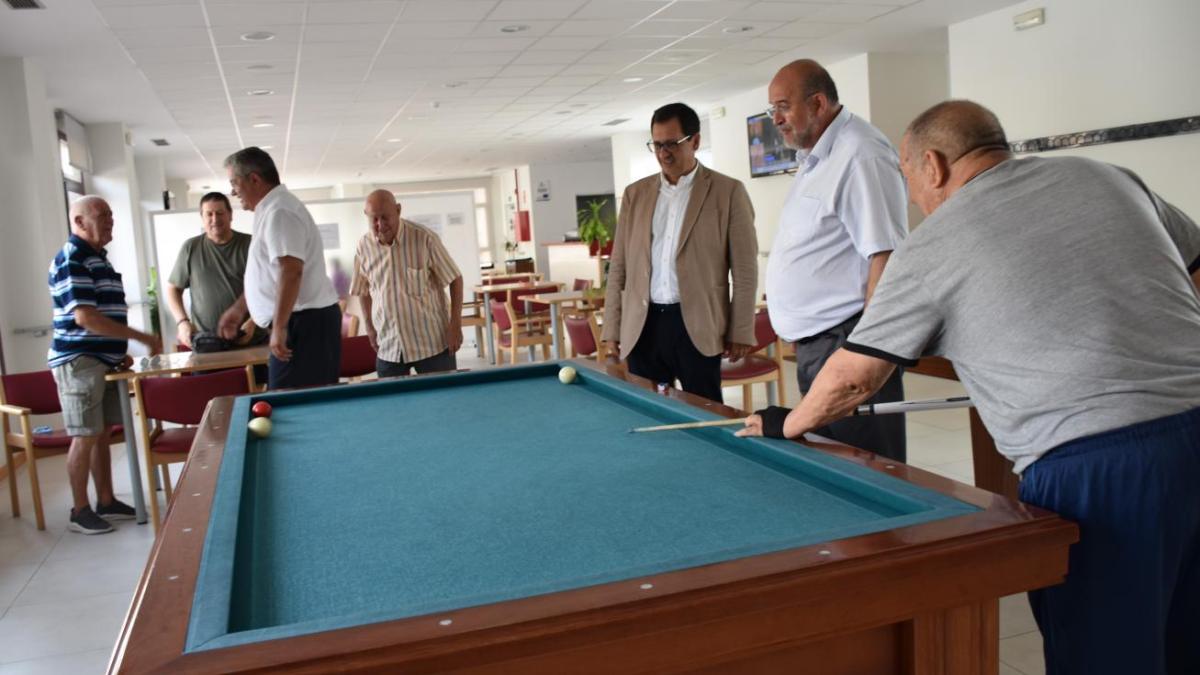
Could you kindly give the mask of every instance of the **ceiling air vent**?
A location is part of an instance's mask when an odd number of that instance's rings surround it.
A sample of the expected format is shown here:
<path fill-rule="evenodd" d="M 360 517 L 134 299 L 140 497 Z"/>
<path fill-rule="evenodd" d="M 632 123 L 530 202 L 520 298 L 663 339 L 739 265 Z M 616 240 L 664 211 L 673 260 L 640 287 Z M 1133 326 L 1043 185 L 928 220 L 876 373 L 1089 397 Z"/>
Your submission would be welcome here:
<path fill-rule="evenodd" d="M 603 123 L 602 126 L 616 126 L 627 122 L 631 118 L 619 118 Z"/>
<path fill-rule="evenodd" d="M 44 6 L 37 0 L 3 0 L 4 4 L 5 4 L 12 9 L 19 10 L 44 9 Z"/>
<path fill-rule="evenodd" d="M 166 139 L 159 138 L 151 139 L 151 141 L 154 145 L 162 147 L 171 145 Z"/>

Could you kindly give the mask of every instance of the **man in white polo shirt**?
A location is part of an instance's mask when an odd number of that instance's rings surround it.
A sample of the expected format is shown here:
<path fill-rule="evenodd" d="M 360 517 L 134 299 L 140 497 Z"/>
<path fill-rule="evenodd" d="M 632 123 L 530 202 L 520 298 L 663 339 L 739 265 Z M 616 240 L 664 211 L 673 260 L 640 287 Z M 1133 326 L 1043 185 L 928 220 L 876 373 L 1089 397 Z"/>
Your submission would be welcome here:
<path fill-rule="evenodd" d="M 230 155 L 225 161 L 233 195 L 239 198 L 243 208 L 254 212 L 253 237 L 246 266 L 243 297 L 221 316 L 219 331 L 228 340 L 236 337 L 241 319 L 248 310 L 256 325 L 270 328 L 269 389 L 333 384 L 338 381 L 340 362 L 340 311 L 337 294 L 326 274 L 322 241 L 313 219 L 302 202 L 281 184 L 274 162 L 266 152 L 256 147 L 249 147 Z"/>
<path fill-rule="evenodd" d="M 788 146 L 798 151 L 799 168 L 781 214 L 779 228 L 769 256 L 766 279 L 767 304 L 775 332 L 795 346 L 800 394 L 806 394 L 827 358 L 843 344 L 859 320 L 891 252 L 907 234 L 906 194 L 896 151 L 880 131 L 848 111 L 838 101 L 837 87 L 826 70 L 813 60 L 799 60 L 780 69 L 768 87 L 771 116 Z M 815 433 L 901 461 L 907 456 L 903 415 L 839 419 Z M 899 368 L 870 402 L 903 401 L 902 374 Z"/>

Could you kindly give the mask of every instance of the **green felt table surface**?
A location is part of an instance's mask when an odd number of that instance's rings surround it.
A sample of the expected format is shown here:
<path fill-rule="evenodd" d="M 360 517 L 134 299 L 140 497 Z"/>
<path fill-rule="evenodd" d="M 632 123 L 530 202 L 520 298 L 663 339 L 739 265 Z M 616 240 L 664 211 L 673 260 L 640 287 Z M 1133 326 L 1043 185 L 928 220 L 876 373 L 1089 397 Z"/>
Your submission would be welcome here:
<path fill-rule="evenodd" d="M 713 414 L 585 369 L 573 385 L 558 382 L 558 364 L 551 364 L 246 397 L 234 406 L 190 624 L 189 651 L 449 610 L 632 578 L 946 518 L 976 510 L 972 506 L 792 443 L 734 438 L 731 428 L 630 435 L 631 427 L 714 418 Z M 267 399 L 274 406 L 272 435 L 260 441 L 246 432 L 250 403 Z"/>

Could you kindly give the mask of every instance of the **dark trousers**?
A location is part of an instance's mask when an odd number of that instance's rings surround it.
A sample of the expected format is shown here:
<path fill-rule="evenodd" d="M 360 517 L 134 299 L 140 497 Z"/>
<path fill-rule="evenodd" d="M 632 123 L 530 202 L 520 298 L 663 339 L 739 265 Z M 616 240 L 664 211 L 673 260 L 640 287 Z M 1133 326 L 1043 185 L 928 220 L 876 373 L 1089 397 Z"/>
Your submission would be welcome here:
<path fill-rule="evenodd" d="M 906 461 L 906 428 L 903 414 L 889 414 L 876 416 L 848 417 L 812 431 L 816 434 L 901 462 Z M 816 377 L 830 355 L 844 344 L 861 317 L 858 313 L 846 321 L 823 332 L 794 343 L 797 361 L 797 377 L 801 395 L 807 393 Z M 904 397 L 901 368 L 897 368 L 875 395 L 865 403 L 876 403 L 902 401 Z"/>
<path fill-rule="evenodd" d="M 1021 500 L 1053 511 L 1080 525 L 1080 541 L 1071 547 L 1065 583 L 1029 593 L 1031 607 L 1043 636 L 1047 675 L 1179 675 L 1200 673 L 1200 492 L 1200 409 L 1126 427 L 1063 444 L 1025 469 L 1020 487 Z"/>
<path fill-rule="evenodd" d="M 377 373 L 379 377 L 409 376 L 411 370 L 415 370 L 417 374 L 452 371 L 457 370 L 456 355 L 447 350 L 430 357 L 415 361 L 391 362 L 377 357 Z"/>
<path fill-rule="evenodd" d="M 293 312 L 288 323 L 288 346 L 293 352 L 289 361 L 281 361 L 271 354 L 268 365 L 268 388 L 272 390 L 286 388 L 327 385 L 337 383 L 339 378 L 341 346 L 341 312 L 337 303 L 327 307 Z"/>
<path fill-rule="evenodd" d="M 718 402 L 722 402 L 720 368 L 722 355 L 706 356 L 697 350 L 686 331 L 679 304 L 660 305 L 651 303 L 641 335 L 627 359 L 627 365 L 630 372 L 658 383 L 672 384 L 678 379 L 684 391 Z"/>

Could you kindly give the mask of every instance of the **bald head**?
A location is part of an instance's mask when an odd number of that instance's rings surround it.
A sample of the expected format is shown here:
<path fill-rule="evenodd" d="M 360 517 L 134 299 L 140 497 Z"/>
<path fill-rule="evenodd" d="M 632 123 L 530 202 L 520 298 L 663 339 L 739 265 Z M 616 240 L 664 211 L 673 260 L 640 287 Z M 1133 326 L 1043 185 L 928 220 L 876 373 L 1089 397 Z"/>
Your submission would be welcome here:
<path fill-rule="evenodd" d="M 777 72 L 768 87 L 768 99 L 772 120 L 782 135 L 787 146 L 794 149 L 811 150 L 816 144 L 825 130 L 841 110 L 836 86 L 828 72 L 817 62 L 803 58 L 788 64 Z"/>
<path fill-rule="evenodd" d="M 901 168 L 907 182 L 911 200 L 928 216 L 960 188 L 977 175 L 1011 157 L 1004 131 L 995 115 L 988 109 L 974 102 L 963 100 L 953 100 L 937 104 L 920 115 L 910 124 L 902 140 L 900 150 Z"/>
<path fill-rule="evenodd" d="M 107 245 L 112 240 L 113 216 L 111 209 L 105 200 L 97 196 L 89 195 L 72 202 L 69 211 L 72 233 L 81 238 L 94 248 L 99 249 Z"/>
<path fill-rule="evenodd" d="M 378 242 L 384 245 L 390 245 L 395 237 L 400 225 L 400 206 L 397 202 L 393 193 L 387 190 L 381 189 L 371 192 L 367 197 L 364 211 L 373 234 Z"/>
<path fill-rule="evenodd" d="M 976 149 L 987 149 L 991 150 L 1006 149 L 1008 145 L 1004 130 L 995 114 L 980 104 L 966 100 L 950 100 L 933 106 L 916 118 L 909 126 L 906 133 L 909 138 L 909 152 L 919 154 L 932 150 L 942 155 L 950 164 Z"/>

